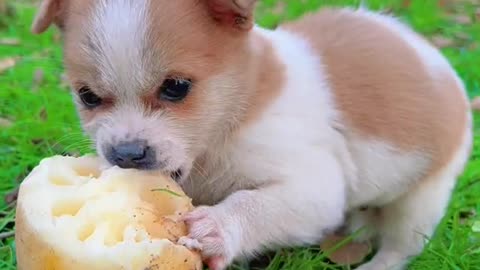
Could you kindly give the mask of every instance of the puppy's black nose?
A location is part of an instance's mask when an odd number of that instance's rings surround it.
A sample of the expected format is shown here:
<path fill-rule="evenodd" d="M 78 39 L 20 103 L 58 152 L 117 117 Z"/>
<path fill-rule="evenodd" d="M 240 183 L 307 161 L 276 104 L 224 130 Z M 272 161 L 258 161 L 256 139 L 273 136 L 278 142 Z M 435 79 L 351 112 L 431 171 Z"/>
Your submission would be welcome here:
<path fill-rule="evenodd" d="M 150 147 L 144 142 L 140 141 L 135 141 L 131 142 L 125 142 L 111 147 L 107 154 L 107 158 L 109 161 L 111 163 L 125 169 L 150 169 L 154 167 L 156 162 L 155 154 L 154 150 Z"/>

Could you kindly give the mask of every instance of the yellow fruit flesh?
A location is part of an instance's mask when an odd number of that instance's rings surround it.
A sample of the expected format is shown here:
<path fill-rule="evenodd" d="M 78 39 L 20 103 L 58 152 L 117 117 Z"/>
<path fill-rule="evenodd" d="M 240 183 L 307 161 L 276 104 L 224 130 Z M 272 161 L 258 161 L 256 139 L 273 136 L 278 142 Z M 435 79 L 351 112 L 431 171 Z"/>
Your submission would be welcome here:
<path fill-rule="evenodd" d="M 102 171 L 97 159 L 92 157 L 72 158 L 54 157 L 45 160 L 29 175 L 21 185 L 17 210 L 17 253 L 19 269 L 30 270 L 122 269 L 200 269 L 201 263 L 199 255 L 175 244 L 180 237 L 187 234 L 186 225 L 178 219 L 193 208 L 191 201 L 174 181 L 159 174 L 114 168 Z"/>

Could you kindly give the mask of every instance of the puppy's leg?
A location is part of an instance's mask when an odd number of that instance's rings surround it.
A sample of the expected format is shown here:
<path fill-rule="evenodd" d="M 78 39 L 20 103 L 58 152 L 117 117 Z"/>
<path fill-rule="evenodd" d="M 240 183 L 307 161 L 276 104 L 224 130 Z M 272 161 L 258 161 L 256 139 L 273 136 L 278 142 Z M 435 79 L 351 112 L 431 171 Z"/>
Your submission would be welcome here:
<path fill-rule="evenodd" d="M 345 224 L 343 229 L 341 232 L 342 234 L 349 235 L 357 232 L 361 229 L 361 233 L 357 234 L 355 239 L 352 240 L 355 242 L 369 242 L 375 240 L 377 233 L 377 228 L 380 210 L 376 208 L 367 208 L 363 209 L 357 209 L 350 212 L 347 216 Z"/>
<path fill-rule="evenodd" d="M 258 189 L 238 191 L 216 206 L 199 208 L 186 217 L 190 232 L 189 237 L 199 241 L 204 257 L 208 259 L 209 266 L 214 269 L 223 269 L 236 258 L 255 254 L 265 248 L 284 245 L 297 245 L 317 243 L 324 234 L 340 225 L 343 221 L 345 204 L 345 188 L 341 168 L 335 159 L 327 153 L 307 161 L 288 165 L 292 170 L 285 175 L 288 179 L 276 182 Z M 183 239 L 188 244 L 189 240 Z"/>
<path fill-rule="evenodd" d="M 449 200 L 451 191 L 454 185 L 456 177 L 452 173 L 434 178 L 425 180 L 408 192 L 402 197 L 381 209 L 381 218 L 379 225 L 380 248 L 378 252 L 370 262 L 358 268 L 360 270 L 377 270 L 404 269 L 408 263 L 410 258 L 419 254 L 422 250 L 427 239 L 431 237 L 434 232 L 435 228 L 443 216 Z"/>

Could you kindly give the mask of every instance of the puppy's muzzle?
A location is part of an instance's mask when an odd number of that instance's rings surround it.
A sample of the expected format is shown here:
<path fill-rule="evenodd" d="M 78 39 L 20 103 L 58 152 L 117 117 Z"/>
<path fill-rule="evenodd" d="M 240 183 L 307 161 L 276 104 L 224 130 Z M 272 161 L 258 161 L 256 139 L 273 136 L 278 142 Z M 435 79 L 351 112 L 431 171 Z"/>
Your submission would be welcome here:
<path fill-rule="evenodd" d="M 109 162 L 113 165 L 117 165 L 121 168 L 128 169 L 153 169 L 158 166 L 154 149 L 145 142 L 141 141 L 134 141 L 130 142 L 123 142 L 113 146 L 109 147 L 106 153 L 106 157 Z"/>

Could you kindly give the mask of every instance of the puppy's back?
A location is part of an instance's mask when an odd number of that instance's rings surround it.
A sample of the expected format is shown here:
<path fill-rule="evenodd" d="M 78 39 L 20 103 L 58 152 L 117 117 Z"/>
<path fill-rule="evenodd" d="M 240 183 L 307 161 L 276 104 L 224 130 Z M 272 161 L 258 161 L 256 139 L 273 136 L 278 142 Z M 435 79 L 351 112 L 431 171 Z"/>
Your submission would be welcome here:
<path fill-rule="evenodd" d="M 308 40 L 322 59 L 337 107 L 339 111 L 346 136 L 385 142 L 400 150 L 424 153 L 430 160 L 429 173 L 433 173 L 446 165 L 451 159 L 463 141 L 464 134 L 469 126 L 469 109 L 463 85 L 442 55 L 421 37 L 393 18 L 364 11 L 325 9 L 316 14 L 310 15 L 296 22 L 283 26 L 284 29 L 295 32 Z"/>

